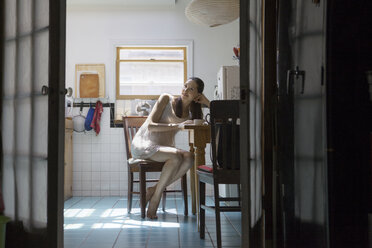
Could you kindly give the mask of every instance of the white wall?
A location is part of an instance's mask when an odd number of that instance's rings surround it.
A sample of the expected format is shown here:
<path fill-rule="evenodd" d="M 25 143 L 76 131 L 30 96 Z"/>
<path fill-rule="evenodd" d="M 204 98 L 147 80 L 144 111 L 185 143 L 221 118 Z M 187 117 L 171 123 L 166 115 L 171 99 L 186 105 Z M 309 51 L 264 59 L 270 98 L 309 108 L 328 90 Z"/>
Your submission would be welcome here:
<path fill-rule="evenodd" d="M 212 100 L 218 70 L 221 65 L 233 65 L 237 63 L 232 59 L 233 53 L 232 49 L 239 43 L 239 24 L 238 20 L 222 26 L 213 28 L 198 26 L 188 21 L 184 14 L 184 10 L 189 1 L 183 0 L 178 0 L 173 7 L 150 9 L 133 9 L 128 10 L 107 8 L 99 10 L 76 8 L 69 6 L 67 13 L 67 25 L 66 36 L 67 40 L 66 59 L 66 87 L 74 88 L 75 80 L 75 65 L 84 63 L 97 64 L 105 63 L 106 73 L 106 95 L 110 102 L 115 102 L 115 61 L 113 45 L 120 41 L 132 41 L 137 40 L 153 42 L 176 40 L 193 40 L 193 75 L 202 78 L 206 84 L 204 94 Z M 74 195 L 121 195 L 126 193 L 126 179 L 123 173 L 126 173 L 125 155 L 120 155 L 117 162 L 112 160 L 112 164 L 120 164 L 118 169 L 116 165 L 110 166 L 112 174 L 115 180 L 108 178 L 109 173 L 97 172 L 92 174 L 93 169 L 97 171 L 98 161 L 93 161 L 93 156 L 98 159 L 98 155 L 93 155 L 98 146 L 104 147 L 106 142 L 113 144 L 108 137 L 112 137 L 116 141 L 115 135 L 121 138 L 117 141 L 124 152 L 122 130 L 116 130 L 109 127 L 109 108 L 105 108 L 103 118 L 101 135 L 103 138 L 95 137 L 94 133 L 82 134 L 74 133 L 74 178 L 73 189 Z M 97 180 L 117 181 L 118 187 L 113 183 L 112 189 L 103 183 L 99 188 Z M 187 148 L 186 135 L 179 135 L 177 143 Z M 107 163 L 107 157 L 101 149 L 100 164 L 102 169 Z M 116 176 L 114 172 L 121 172 L 120 177 Z M 84 157 L 80 152 L 87 153 Z M 207 151 L 207 162 L 209 156 Z"/>
<path fill-rule="evenodd" d="M 107 96 L 113 101 L 115 97 L 114 52 L 111 45 L 114 41 L 121 40 L 194 40 L 194 75 L 203 79 L 206 83 L 205 92 L 208 97 L 212 97 L 214 86 L 216 83 L 216 75 L 221 65 L 231 65 L 236 64 L 232 57 L 233 55 L 232 48 L 239 43 L 239 25 L 237 21 L 219 27 L 211 28 L 199 26 L 188 21 L 184 14 L 184 9 L 189 1 L 183 0 L 178 0 L 174 8 L 147 10 L 130 10 L 126 11 L 122 10 L 118 11 L 111 10 L 93 11 L 86 11 L 69 9 L 67 13 L 67 29 L 66 33 L 67 39 L 66 64 L 66 86 L 74 86 L 75 64 L 84 63 L 104 63 L 106 66 L 106 88 Z"/>

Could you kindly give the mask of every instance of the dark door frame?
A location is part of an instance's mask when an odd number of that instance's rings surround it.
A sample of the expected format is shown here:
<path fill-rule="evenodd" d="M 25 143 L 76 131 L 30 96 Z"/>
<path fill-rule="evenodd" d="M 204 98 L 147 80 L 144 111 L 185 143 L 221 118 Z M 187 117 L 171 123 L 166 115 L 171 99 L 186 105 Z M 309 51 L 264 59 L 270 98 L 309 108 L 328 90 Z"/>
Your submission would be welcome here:
<path fill-rule="evenodd" d="M 259 224 L 253 230 L 250 226 L 251 221 L 250 210 L 251 199 L 250 188 L 250 169 L 249 118 L 249 77 L 250 53 L 249 49 L 250 39 L 250 1 L 240 1 L 240 36 L 241 58 L 240 62 L 241 102 L 240 108 L 241 114 L 241 133 L 242 137 L 241 142 L 241 179 L 242 213 L 242 247 L 262 246 L 272 247 L 276 241 L 275 228 L 275 210 L 273 207 L 273 201 L 275 201 L 275 183 L 274 166 L 274 142 L 275 138 L 274 127 L 274 121 L 276 101 L 276 41 L 277 19 L 277 0 L 255 0 L 261 2 L 262 6 L 262 31 L 263 36 L 262 43 L 262 55 L 263 61 L 261 65 L 262 81 L 262 97 L 261 101 L 262 105 L 261 133 L 262 167 L 263 175 L 262 179 L 263 193 L 262 201 L 263 215 Z"/>
<path fill-rule="evenodd" d="M 249 25 L 250 27 L 249 18 L 249 1 L 241 0 L 240 3 L 240 45 L 241 49 L 240 60 L 240 84 L 241 98 L 240 105 L 241 127 L 241 137 L 240 142 L 241 148 L 241 155 L 240 159 L 241 163 L 241 197 L 242 201 L 241 208 L 242 206 L 241 221 L 242 231 L 241 240 L 241 247 L 249 247 L 250 241 L 250 196 L 251 198 L 250 189 L 250 154 L 249 131 Z"/>
<path fill-rule="evenodd" d="M 64 201 L 63 197 L 64 181 L 64 132 L 65 126 L 64 122 L 65 82 L 65 47 L 66 41 L 65 37 L 66 29 L 66 0 L 56 1 L 49 1 L 50 26 L 49 49 L 49 95 L 48 114 L 49 118 L 48 129 L 48 205 L 47 211 L 48 223 L 47 235 L 49 247 L 54 247 L 63 248 L 63 211 Z M 56 190 L 58 194 L 53 194 Z"/>
<path fill-rule="evenodd" d="M 263 96 L 262 103 L 262 154 L 263 176 L 263 212 L 264 216 L 262 225 L 263 231 L 263 241 L 266 247 L 274 247 L 277 240 L 275 224 L 276 222 L 276 215 L 274 203 L 276 200 L 275 190 L 276 186 L 276 170 L 274 160 L 274 153 L 276 153 L 275 132 L 275 118 L 277 102 L 277 81 L 276 73 L 277 32 L 277 0 L 264 0 L 263 3 L 263 57 L 262 76 L 263 80 L 262 95 Z"/>

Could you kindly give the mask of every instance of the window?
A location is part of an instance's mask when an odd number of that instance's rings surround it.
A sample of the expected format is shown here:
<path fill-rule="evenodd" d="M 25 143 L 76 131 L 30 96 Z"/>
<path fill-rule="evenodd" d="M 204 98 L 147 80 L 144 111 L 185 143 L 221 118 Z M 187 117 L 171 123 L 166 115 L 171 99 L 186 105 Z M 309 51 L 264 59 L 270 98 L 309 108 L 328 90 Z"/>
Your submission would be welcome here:
<path fill-rule="evenodd" d="M 180 94 L 183 84 L 186 80 L 187 76 L 187 58 L 186 47 L 117 47 L 116 56 L 116 100 L 135 99 L 156 99 L 164 92 L 176 95 Z"/>

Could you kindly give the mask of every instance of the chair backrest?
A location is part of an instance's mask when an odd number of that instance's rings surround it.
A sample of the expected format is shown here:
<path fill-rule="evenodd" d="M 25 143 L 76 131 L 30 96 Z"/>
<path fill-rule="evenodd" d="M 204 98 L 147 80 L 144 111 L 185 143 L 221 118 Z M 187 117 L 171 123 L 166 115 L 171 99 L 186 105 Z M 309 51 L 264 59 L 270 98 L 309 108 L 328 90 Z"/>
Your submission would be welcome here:
<path fill-rule="evenodd" d="M 127 159 L 132 158 L 131 151 L 131 143 L 136 133 L 143 124 L 146 121 L 147 117 L 141 116 L 124 116 L 123 119 L 124 136 L 126 148 L 127 155 Z"/>
<path fill-rule="evenodd" d="M 240 170 L 240 129 L 239 100 L 218 100 L 216 101 L 212 101 L 210 105 L 211 140 L 211 142 L 213 169 L 233 170 Z"/>

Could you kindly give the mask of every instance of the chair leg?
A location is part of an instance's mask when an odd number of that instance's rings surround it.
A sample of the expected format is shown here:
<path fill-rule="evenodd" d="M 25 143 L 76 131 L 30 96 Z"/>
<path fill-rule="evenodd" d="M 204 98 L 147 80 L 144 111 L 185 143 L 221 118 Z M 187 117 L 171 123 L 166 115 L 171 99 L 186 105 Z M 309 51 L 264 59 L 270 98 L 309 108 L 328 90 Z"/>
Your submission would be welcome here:
<path fill-rule="evenodd" d="M 166 188 L 165 188 L 162 195 L 163 195 L 162 198 L 162 208 L 163 212 L 165 212 L 166 204 Z"/>
<path fill-rule="evenodd" d="M 133 190 L 133 172 L 130 171 L 130 168 L 128 168 L 128 189 L 127 206 L 127 210 L 129 214 L 131 211 L 132 206 Z"/>
<path fill-rule="evenodd" d="M 187 174 L 186 174 L 182 177 L 181 182 L 182 191 L 184 203 L 184 216 L 188 216 L 188 203 L 187 186 Z"/>
<path fill-rule="evenodd" d="M 221 229 L 220 212 L 220 208 L 219 191 L 219 185 L 216 183 L 214 183 L 214 189 L 215 205 L 215 209 L 216 227 L 217 243 L 217 247 L 220 248 L 222 247 L 221 240 Z"/>
<path fill-rule="evenodd" d="M 144 170 L 140 167 L 139 175 L 140 187 L 140 202 L 141 214 L 141 218 L 145 218 L 146 199 L 146 174 L 145 170 Z"/>
<path fill-rule="evenodd" d="M 205 187 L 206 189 L 205 183 L 204 183 L 199 180 L 199 205 L 200 223 L 200 238 L 203 239 L 205 238 L 205 209 L 200 206 L 205 205 Z"/>

